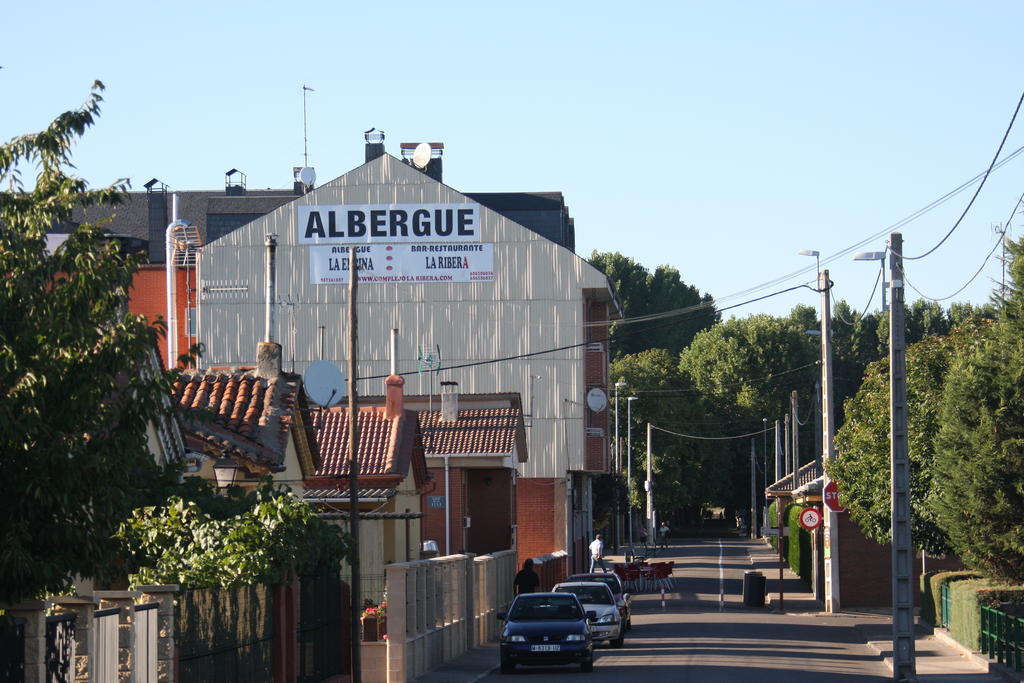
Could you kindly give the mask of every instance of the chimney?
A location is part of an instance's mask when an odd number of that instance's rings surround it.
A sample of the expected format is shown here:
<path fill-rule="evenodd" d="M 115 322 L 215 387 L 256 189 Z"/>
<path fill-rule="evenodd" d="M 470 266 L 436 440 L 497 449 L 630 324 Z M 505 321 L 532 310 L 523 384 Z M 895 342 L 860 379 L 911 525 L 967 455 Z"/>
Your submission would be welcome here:
<path fill-rule="evenodd" d="M 281 366 L 282 348 L 280 344 L 269 342 L 259 342 L 257 352 L 257 368 L 256 373 L 258 377 L 266 379 L 275 379 L 279 377 L 281 373 Z"/>
<path fill-rule="evenodd" d="M 276 300 L 276 236 L 268 234 L 265 238 L 266 254 L 267 258 L 265 278 L 266 282 L 265 323 L 265 342 L 273 342 L 274 329 L 275 325 L 274 316 L 274 308 Z"/>
<path fill-rule="evenodd" d="M 444 143 L 440 142 L 421 143 L 407 142 L 400 144 L 403 161 L 407 164 L 412 166 L 438 182 L 442 182 L 442 158 L 444 151 Z M 418 158 L 416 151 L 420 145 L 429 146 L 430 153 L 428 159 Z"/>
<path fill-rule="evenodd" d="M 453 422 L 458 420 L 459 405 L 458 382 L 452 381 L 441 381 L 441 421 Z"/>
<path fill-rule="evenodd" d="M 365 162 L 369 162 L 385 154 L 384 142 L 385 138 L 384 131 L 378 131 L 374 127 L 364 132 L 364 138 L 366 142 L 365 151 Z"/>
<path fill-rule="evenodd" d="M 233 168 L 225 173 L 225 194 L 228 196 L 246 196 L 246 175 L 237 169 Z"/>
<path fill-rule="evenodd" d="M 404 396 L 403 392 L 404 380 L 400 375 L 391 375 L 385 379 L 386 391 L 386 395 L 385 418 L 390 420 L 400 416 L 404 410 Z"/>

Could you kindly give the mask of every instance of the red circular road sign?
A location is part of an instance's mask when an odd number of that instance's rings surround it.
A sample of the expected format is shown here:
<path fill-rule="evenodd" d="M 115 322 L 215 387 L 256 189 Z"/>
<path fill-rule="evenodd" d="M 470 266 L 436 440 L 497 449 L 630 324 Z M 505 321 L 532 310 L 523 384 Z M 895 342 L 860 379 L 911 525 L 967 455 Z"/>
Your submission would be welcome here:
<path fill-rule="evenodd" d="M 823 499 L 825 504 L 834 512 L 841 512 L 846 509 L 840 504 L 838 487 L 835 481 L 829 481 L 825 486 L 823 492 Z"/>
<path fill-rule="evenodd" d="M 808 530 L 813 530 L 819 526 L 822 520 L 821 512 L 817 508 L 809 507 L 804 509 L 800 512 L 799 519 L 801 526 Z"/>

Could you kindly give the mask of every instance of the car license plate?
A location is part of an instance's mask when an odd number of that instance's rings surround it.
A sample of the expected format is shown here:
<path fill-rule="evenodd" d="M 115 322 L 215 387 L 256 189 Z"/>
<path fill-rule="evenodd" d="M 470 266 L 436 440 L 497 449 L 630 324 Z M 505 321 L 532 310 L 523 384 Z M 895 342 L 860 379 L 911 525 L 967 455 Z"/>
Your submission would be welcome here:
<path fill-rule="evenodd" d="M 558 652 L 560 649 L 560 645 L 556 644 L 545 644 L 541 645 L 531 645 L 531 652 Z"/>

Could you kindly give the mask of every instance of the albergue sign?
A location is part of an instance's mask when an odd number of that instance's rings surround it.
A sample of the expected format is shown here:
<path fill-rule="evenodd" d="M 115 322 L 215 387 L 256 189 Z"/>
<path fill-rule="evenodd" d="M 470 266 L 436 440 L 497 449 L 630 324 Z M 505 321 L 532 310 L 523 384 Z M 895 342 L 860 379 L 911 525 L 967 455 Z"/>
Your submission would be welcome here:
<path fill-rule="evenodd" d="M 440 203 L 436 204 L 303 205 L 298 206 L 296 226 L 299 244 L 381 244 L 457 242 L 477 242 L 481 240 L 479 204 L 473 203 Z"/>

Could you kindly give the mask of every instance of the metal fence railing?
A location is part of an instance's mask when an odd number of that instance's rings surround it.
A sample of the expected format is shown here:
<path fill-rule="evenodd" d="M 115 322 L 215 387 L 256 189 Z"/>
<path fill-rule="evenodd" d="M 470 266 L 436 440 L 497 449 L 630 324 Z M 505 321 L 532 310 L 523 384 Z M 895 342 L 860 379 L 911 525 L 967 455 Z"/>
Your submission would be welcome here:
<path fill-rule="evenodd" d="M 158 655 L 157 651 L 158 635 L 158 603 L 149 603 L 134 606 L 135 627 L 136 631 L 135 640 L 135 650 L 134 671 L 136 683 L 157 683 L 157 665 Z"/>
<path fill-rule="evenodd" d="M 1001 664 L 1012 667 L 1016 671 L 1020 672 L 1022 668 L 1022 638 L 1024 638 L 1024 618 L 1015 616 L 994 608 L 981 606 L 981 645 L 982 653 Z"/>
<path fill-rule="evenodd" d="M 118 667 L 119 658 L 118 653 L 119 646 L 118 629 L 120 608 L 115 607 L 93 611 L 94 643 L 94 651 L 92 667 L 93 679 L 96 683 L 115 683 L 119 680 Z"/>
<path fill-rule="evenodd" d="M 48 683 L 71 683 L 74 676 L 74 633 L 76 616 L 72 614 L 61 614 L 46 617 L 45 650 L 45 662 L 47 679 Z"/>
<path fill-rule="evenodd" d="M 940 626 L 948 629 L 950 622 L 950 616 L 952 609 L 951 594 L 949 584 L 944 581 L 941 585 L 940 597 L 941 609 L 941 615 L 939 615 Z"/>
<path fill-rule="evenodd" d="M 24 679 L 25 634 L 26 620 L 20 617 L 0 617 L 0 681 L 9 681 L 13 683 L 22 683 Z"/>

